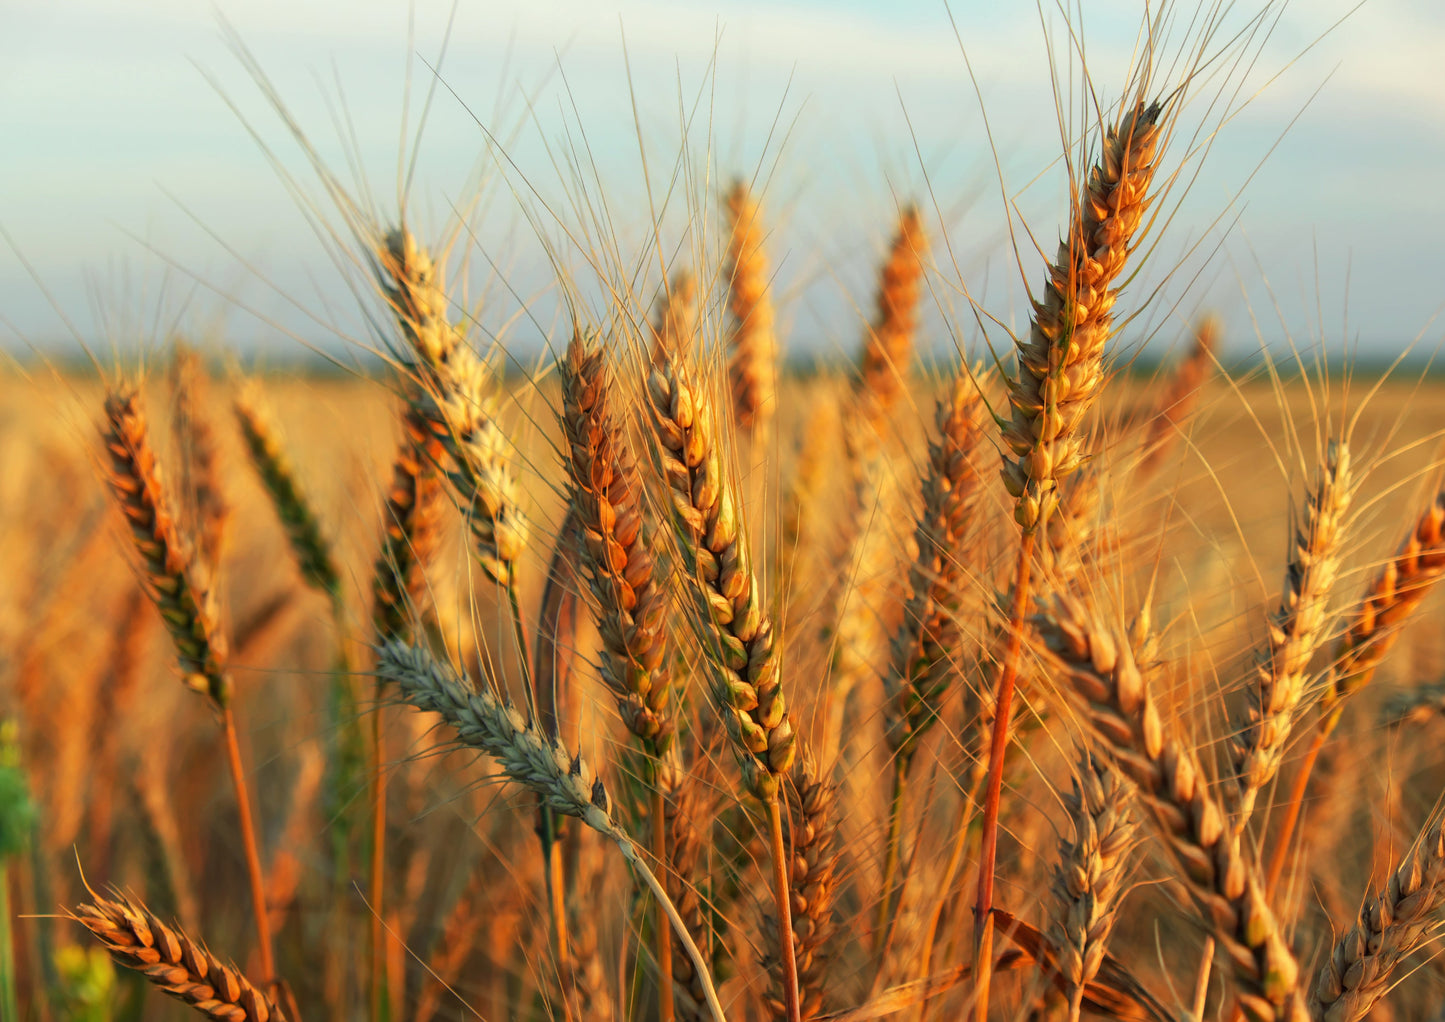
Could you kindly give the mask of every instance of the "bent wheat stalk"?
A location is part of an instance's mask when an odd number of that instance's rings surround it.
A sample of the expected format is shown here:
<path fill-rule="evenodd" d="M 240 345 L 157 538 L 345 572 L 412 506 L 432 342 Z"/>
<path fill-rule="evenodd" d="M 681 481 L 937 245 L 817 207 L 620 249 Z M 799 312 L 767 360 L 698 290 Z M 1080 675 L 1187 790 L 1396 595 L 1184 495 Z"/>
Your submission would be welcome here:
<path fill-rule="evenodd" d="M 506 776 L 537 794 L 546 806 L 559 813 L 577 818 L 612 841 L 663 907 L 704 988 L 706 1001 L 717 1022 L 725 1019 L 705 961 L 661 883 L 649 869 L 622 828 L 614 821 L 606 788 L 580 756 L 572 757 L 557 739 L 544 736 L 515 706 L 500 701 L 489 692 L 471 690 L 450 664 L 436 660 L 426 649 L 391 640 L 378 650 L 376 673 L 394 686 L 404 700 L 419 709 L 437 713 L 456 731 L 458 744 L 482 752 L 493 758 Z"/>

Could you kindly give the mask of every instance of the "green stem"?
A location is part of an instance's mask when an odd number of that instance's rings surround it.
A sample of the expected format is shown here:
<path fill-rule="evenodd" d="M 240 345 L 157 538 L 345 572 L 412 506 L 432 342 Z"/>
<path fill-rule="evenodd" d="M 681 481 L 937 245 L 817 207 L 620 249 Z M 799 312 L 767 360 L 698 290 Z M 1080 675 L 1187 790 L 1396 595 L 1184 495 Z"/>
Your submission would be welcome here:
<path fill-rule="evenodd" d="M 904 806 L 910 760 L 901 754 L 895 760 L 884 866 L 879 909 L 875 932 L 876 948 L 880 953 L 886 945 L 893 915 L 894 879 L 897 871 L 900 854 L 902 811 Z"/>
<path fill-rule="evenodd" d="M 20 1019 L 15 981 L 15 973 L 9 893 L 10 872 L 8 864 L 0 859 L 0 1010 L 4 1018 Z"/>

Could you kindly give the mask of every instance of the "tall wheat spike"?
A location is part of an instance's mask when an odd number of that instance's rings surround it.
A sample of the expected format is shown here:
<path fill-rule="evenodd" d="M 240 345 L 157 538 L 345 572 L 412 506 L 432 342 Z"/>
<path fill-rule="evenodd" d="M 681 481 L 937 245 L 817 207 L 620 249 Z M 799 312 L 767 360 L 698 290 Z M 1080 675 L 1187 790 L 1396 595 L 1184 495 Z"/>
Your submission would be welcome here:
<path fill-rule="evenodd" d="M 448 319 L 449 304 L 441 269 L 403 226 L 386 235 L 376 255 L 380 284 L 412 352 L 416 387 L 409 396 L 418 415 L 429 424 L 434 437 L 446 451 L 445 473 L 471 530 L 478 564 L 500 586 L 511 587 L 517 561 L 526 545 L 529 530 L 519 504 L 517 483 L 513 475 L 509 445 L 497 422 L 497 393 L 487 367 Z"/>
<path fill-rule="evenodd" d="M 109 459 L 108 482 L 126 519 L 140 562 L 142 583 L 160 613 L 175 646 L 186 685 L 207 695 L 219 710 L 229 705 L 232 685 L 226 670 L 227 644 L 218 622 L 214 599 L 201 580 L 190 549 L 179 532 L 151 443 L 139 391 L 132 385 L 122 383 L 107 395 L 105 403 L 106 425 L 102 436 Z"/>
<path fill-rule="evenodd" d="M 769 268 L 763 244 L 765 234 L 757 203 L 744 182 L 736 181 L 726 198 L 730 232 L 725 278 L 729 285 L 731 317 L 728 334 L 731 351 L 728 367 L 732 390 L 734 419 L 740 427 L 749 430 L 761 430 L 776 412 L 778 348 L 769 280 Z"/>

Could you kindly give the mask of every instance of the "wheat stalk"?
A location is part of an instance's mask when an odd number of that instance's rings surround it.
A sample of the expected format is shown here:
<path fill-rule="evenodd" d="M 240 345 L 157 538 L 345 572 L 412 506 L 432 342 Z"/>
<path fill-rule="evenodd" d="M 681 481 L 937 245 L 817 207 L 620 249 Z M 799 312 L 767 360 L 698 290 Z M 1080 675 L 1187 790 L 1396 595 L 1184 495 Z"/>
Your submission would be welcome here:
<path fill-rule="evenodd" d="M 488 691 L 472 691 L 449 664 L 437 661 L 426 649 L 393 640 L 382 644 L 378 652 L 376 674 L 394 685 L 404 700 L 419 709 L 437 713 L 456 731 L 458 744 L 486 753 L 496 761 L 506 776 L 536 793 L 551 810 L 577 818 L 615 843 L 664 908 L 705 989 L 707 1003 L 717 1022 L 725 1019 L 703 957 L 661 883 L 643 861 L 630 840 L 610 815 L 611 805 L 605 786 L 581 757 L 572 757 L 558 739 L 542 735 L 514 705 L 500 701 Z"/>
<path fill-rule="evenodd" d="M 72 917 L 87 927 L 120 965 L 138 972 L 159 989 L 219 1022 L 287 1022 L 280 1009 L 233 967 L 227 966 L 181 930 L 164 924 L 141 904 L 117 892 L 114 900 L 96 896 L 92 903 L 78 906 Z"/>
<path fill-rule="evenodd" d="M 377 254 L 379 281 L 413 354 L 416 389 L 408 398 L 446 452 L 445 473 L 471 530 L 477 562 L 496 583 L 510 589 L 515 577 L 515 564 L 527 542 L 528 529 L 518 501 L 517 484 L 511 470 L 509 445 L 497 422 L 497 397 L 489 370 L 447 318 L 449 304 L 441 271 L 403 226 L 387 235 Z"/>
<path fill-rule="evenodd" d="M 1034 314 L 1028 339 L 1016 339 L 1017 371 L 1008 382 L 1012 418 L 1001 426 L 1001 438 L 1006 448 L 1002 475 L 1008 493 L 1015 499 L 1014 516 L 1022 531 L 1014 575 L 1008 646 L 1000 664 L 983 808 L 979 875 L 974 909 L 980 962 L 989 962 L 992 952 L 992 905 L 1001 791 L 1024 621 L 1028 613 L 1034 537 L 1058 505 L 1058 481 L 1078 467 L 1083 456 L 1082 420 L 1102 389 L 1104 348 L 1112 332 L 1112 309 L 1118 295 L 1115 285 L 1132 249 L 1133 238 L 1143 222 L 1161 134 L 1162 104 L 1137 100 L 1121 109 L 1118 122 L 1106 130 L 1097 164 L 1090 171 L 1081 195 L 1073 196 L 1069 226 L 1051 266 L 1042 301 L 1033 301 Z M 989 1000 L 988 977 L 983 976 L 975 1014 L 979 1022 L 986 1022 Z"/>
<path fill-rule="evenodd" d="M 899 215 L 897 228 L 888 256 L 880 270 L 875 317 L 866 334 L 859 375 L 855 388 L 867 416 L 876 422 L 886 416 L 903 393 L 908 370 L 913 354 L 928 240 L 917 208 L 909 204 Z"/>
<path fill-rule="evenodd" d="M 678 361 L 668 358 L 652 374 L 648 383 L 649 409 L 660 473 L 669 491 L 670 508 L 688 592 L 701 627 L 710 693 L 740 764 L 745 788 L 763 803 L 768 815 L 775 897 L 789 1021 L 798 1022 L 799 1012 L 796 971 L 792 951 L 790 907 L 779 790 L 798 754 L 798 738 L 788 714 L 780 677 L 780 660 L 771 621 L 760 595 L 731 481 L 725 473 L 709 399 L 691 383 Z"/>

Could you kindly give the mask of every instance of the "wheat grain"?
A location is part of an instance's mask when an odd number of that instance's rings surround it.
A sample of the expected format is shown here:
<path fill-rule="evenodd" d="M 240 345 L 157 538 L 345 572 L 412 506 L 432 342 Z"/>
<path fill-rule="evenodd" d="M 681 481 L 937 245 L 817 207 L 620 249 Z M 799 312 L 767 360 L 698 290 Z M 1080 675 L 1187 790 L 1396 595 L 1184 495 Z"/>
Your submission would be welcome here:
<path fill-rule="evenodd" d="M 119 964 L 142 974 L 153 985 L 218 1022 L 286 1022 L 281 1010 L 234 968 L 226 966 L 183 931 L 163 923 L 138 902 L 118 893 L 114 899 L 95 897 L 92 903 L 80 905 L 72 916 L 90 930 Z"/>

